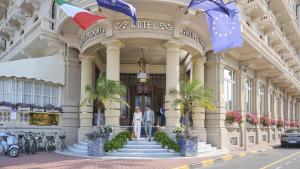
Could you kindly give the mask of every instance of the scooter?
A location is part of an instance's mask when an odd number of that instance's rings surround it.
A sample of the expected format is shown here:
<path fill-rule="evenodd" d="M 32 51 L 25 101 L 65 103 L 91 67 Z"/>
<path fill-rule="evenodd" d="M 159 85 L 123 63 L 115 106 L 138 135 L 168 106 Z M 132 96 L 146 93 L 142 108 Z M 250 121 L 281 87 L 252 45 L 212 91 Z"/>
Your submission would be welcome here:
<path fill-rule="evenodd" d="M 17 157 L 19 155 L 20 151 L 18 144 L 18 143 L 17 139 L 15 135 L 10 133 L 0 133 L 0 150 L 1 150 L 6 154 L 10 155 L 12 157 Z"/>

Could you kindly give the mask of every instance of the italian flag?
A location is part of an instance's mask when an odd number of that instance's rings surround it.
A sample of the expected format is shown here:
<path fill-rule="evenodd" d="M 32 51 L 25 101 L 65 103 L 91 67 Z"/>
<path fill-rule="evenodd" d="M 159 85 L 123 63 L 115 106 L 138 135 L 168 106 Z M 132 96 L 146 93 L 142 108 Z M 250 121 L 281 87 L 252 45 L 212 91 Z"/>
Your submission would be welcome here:
<path fill-rule="evenodd" d="M 92 13 L 86 10 L 69 4 L 69 0 L 55 0 L 55 1 L 65 13 L 75 21 L 81 28 L 85 30 L 88 29 L 88 28 L 99 20 L 105 19 L 105 17 L 99 16 Z"/>

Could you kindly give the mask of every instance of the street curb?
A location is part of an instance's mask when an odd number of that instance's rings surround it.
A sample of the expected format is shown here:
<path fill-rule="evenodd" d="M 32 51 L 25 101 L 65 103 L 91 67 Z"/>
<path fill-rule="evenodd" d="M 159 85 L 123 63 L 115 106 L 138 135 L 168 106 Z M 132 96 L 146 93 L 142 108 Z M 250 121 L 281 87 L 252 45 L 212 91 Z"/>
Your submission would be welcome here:
<path fill-rule="evenodd" d="M 173 168 L 174 169 L 193 169 L 201 167 L 205 167 L 210 166 L 216 163 L 233 160 L 234 159 L 246 157 L 246 156 L 262 152 L 273 149 L 273 147 L 268 147 L 266 148 L 265 148 L 255 151 L 242 152 L 234 155 L 230 154 L 228 154 L 223 156 L 210 159 L 208 159 L 200 161 L 201 162 L 187 164 Z"/>

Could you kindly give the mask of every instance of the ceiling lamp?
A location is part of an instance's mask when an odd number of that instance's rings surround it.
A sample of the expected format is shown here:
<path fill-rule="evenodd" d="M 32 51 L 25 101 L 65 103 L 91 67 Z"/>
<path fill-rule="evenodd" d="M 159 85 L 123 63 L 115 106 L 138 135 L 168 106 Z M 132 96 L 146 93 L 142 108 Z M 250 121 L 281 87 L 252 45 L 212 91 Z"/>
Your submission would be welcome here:
<path fill-rule="evenodd" d="M 140 58 L 139 62 L 138 60 L 139 72 L 137 74 L 137 78 L 141 83 L 145 83 L 149 78 L 149 70 L 150 64 L 146 59 L 144 55 L 146 49 L 145 48 L 141 48 L 142 56 L 143 54 L 142 58 Z"/>

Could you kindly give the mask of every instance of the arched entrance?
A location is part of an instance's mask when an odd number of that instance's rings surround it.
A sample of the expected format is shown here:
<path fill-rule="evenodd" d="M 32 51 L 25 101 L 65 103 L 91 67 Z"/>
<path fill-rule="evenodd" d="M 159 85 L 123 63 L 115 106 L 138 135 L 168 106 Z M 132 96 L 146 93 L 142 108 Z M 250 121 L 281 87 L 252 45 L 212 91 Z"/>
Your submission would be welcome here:
<path fill-rule="evenodd" d="M 127 87 L 127 94 L 126 98 L 131 108 L 125 108 L 127 107 L 121 105 L 121 109 L 120 124 L 122 126 L 130 126 L 132 123 L 133 114 L 136 106 L 140 107 L 142 112 L 146 111 L 145 110 L 146 105 L 150 105 L 151 109 L 154 111 L 156 119 L 155 124 L 159 124 L 159 115 L 158 117 L 159 108 L 164 104 L 165 92 L 165 81 L 166 79 L 164 74 L 152 74 L 151 73 L 150 78 L 147 82 L 143 83 L 139 82 L 136 77 L 136 74 L 121 74 L 121 80 Z"/>

